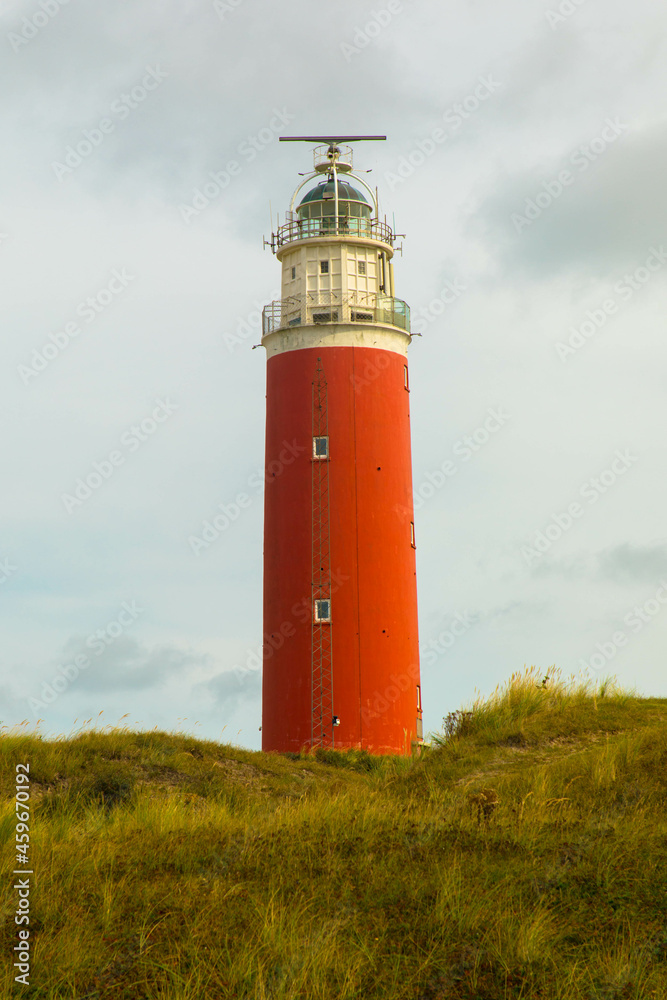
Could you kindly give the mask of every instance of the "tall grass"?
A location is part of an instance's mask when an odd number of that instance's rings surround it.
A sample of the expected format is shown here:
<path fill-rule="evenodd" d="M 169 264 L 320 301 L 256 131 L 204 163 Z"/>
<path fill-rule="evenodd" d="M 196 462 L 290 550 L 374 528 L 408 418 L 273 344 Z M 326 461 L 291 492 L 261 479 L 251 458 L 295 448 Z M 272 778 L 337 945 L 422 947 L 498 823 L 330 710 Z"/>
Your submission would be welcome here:
<path fill-rule="evenodd" d="M 536 667 L 532 666 L 521 673 L 516 671 L 504 686 L 498 686 L 489 698 L 478 696 L 473 703 L 449 715 L 443 722 L 443 732 L 432 737 L 437 747 L 457 736 L 476 736 L 480 743 L 496 743 L 504 738 L 518 745 L 528 742 L 535 742 L 547 735 L 580 735 L 590 729 L 597 731 L 621 716 L 617 710 L 628 707 L 633 708 L 640 703 L 635 691 L 622 690 L 613 677 L 597 682 L 591 679 L 578 681 L 572 674 L 568 683 L 561 680 L 561 671 L 551 666 L 543 677 Z M 601 702 L 605 710 L 603 720 L 590 712 L 597 713 Z M 624 716 L 627 723 L 627 711 Z"/>
<path fill-rule="evenodd" d="M 29 996 L 45 1000 L 123 998 L 135 1000 L 251 1000 L 377 1000 L 667 998 L 667 936 L 664 873 L 667 869 L 667 701 L 620 691 L 611 680 L 594 687 L 561 683 L 554 671 L 544 680 L 532 669 L 452 716 L 419 757 L 412 759 L 323 750 L 301 755 L 264 754 L 177 734 L 90 729 L 54 742 L 17 732 L 0 737 L 0 839 L 4 879 L 0 912 L 0 997 L 16 997 L 10 956 L 17 937 L 13 917 L 13 779 L 15 762 L 29 761 L 34 797 L 31 842 L 35 875 L 31 927 L 35 944 Z M 496 793 L 498 803 L 487 820 L 480 820 L 470 801 L 482 788 Z"/>

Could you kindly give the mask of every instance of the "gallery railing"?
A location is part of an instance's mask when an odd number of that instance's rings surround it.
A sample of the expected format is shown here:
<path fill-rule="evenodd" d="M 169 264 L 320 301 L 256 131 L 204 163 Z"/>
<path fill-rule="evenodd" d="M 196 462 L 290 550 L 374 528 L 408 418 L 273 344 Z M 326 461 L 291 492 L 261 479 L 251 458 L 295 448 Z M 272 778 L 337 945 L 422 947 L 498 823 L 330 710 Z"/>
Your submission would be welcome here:
<path fill-rule="evenodd" d="M 378 220 L 347 216 L 338 216 L 338 225 L 333 214 L 309 219 L 294 219 L 283 224 L 272 237 L 274 248 L 294 241 L 316 237 L 338 236 L 343 237 L 358 237 L 375 240 L 393 246 L 395 236 L 390 226 Z"/>
<path fill-rule="evenodd" d="M 404 301 L 376 292 L 330 292 L 308 293 L 274 301 L 263 308 L 262 336 L 278 331 L 299 326 L 339 323 L 380 324 L 393 326 L 410 332 L 410 308 Z"/>

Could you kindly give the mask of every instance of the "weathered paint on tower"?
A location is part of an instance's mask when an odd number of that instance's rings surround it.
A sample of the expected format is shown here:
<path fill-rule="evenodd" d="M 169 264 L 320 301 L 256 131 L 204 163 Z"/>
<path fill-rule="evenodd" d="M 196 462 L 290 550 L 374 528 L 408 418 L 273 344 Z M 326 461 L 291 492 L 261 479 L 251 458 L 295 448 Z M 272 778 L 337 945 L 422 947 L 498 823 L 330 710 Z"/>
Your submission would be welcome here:
<path fill-rule="evenodd" d="M 422 738 L 407 352 L 411 337 L 408 305 L 395 297 L 392 260 L 395 235 L 379 218 L 375 198 L 363 179 L 352 174 L 352 150 L 333 141 L 315 150 L 315 170 L 296 190 L 286 221 L 272 238 L 272 247 L 282 265 L 282 298 L 264 309 L 262 343 L 267 352 L 266 476 L 264 546 L 264 629 L 262 747 L 265 751 L 295 751 L 310 745 L 365 748 L 373 752 L 407 754 Z M 310 182 L 314 182 L 295 207 L 298 195 Z"/>

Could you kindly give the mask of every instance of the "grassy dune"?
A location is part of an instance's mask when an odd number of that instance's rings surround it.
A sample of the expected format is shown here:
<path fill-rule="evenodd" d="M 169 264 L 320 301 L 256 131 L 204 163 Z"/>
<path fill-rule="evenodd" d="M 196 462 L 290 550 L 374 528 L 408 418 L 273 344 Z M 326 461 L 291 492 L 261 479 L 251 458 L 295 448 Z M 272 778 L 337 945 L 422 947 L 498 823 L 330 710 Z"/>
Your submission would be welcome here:
<path fill-rule="evenodd" d="M 667 699 L 640 698 L 607 682 L 595 687 L 550 675 L 544 684 L 532 668 L 486 698 L 451 716 L 417 759 L 381 758 L 362 752 L 319 751 L 309 756 L 265 754 L 171 733 L 89 730 L 55 742 L 19 732 L 0 736 L 2 901 L 0 911 L 0 997 L 131 1000 L 270 1000 L 438 1000 L 667 998 Z M 13 984 L 14 908 L 14 767 L 29 762 L 31 782 L 31 867 L 35 870 L 30 929 L 35 944 L 29 991 Z"/>

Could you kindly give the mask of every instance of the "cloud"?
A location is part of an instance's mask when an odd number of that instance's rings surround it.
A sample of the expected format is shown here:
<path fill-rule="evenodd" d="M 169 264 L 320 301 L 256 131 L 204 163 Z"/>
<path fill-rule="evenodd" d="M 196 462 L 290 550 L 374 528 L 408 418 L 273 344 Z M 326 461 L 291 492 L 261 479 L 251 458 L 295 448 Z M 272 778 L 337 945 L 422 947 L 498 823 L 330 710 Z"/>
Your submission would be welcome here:
<path fill-rule="evenodd" d="M 192 650 L 166 644 L 150 647 L 130 636 L 121 635 L 98 656 L 90 654 L 81 637 L 72 637 L 65 646 L 63 662 L 69 662 L 78 653 L 85 651 L 91 662 L 89 668 L 81 671 L 78 678 L 74 681 L 73 688 L 88 692 L 112 692 L 120 695 L 125 690 L 135 691 L 161 688 L 173 678 L 181 677 L 194 667 L 206 667 L 210 662 L 210 657 Z"/>
<path fill-rule="evenodd" d="M 523 169 L 493 177 L 493 190 L 481 196 L 467 223 L 478 238 L 494 245 L 500 270 L 516 275 L 518 269 L 535 277 L 555 276 L 566 272 L 601 276 L 625 268 L 636 268 L 643 264 L 652 246 L 659 246 L 667 227 L 667 202 L 664 196 L 664 164 L 667 157 L 667 136 L 662 123 L 636 131 L 623 116 L 601 116 L 599 127 L 577 142 L 570 139 L 557 154 Z M 563 185 L 558 177 L 566 169 L 572 181 Z M 611 136 L 618 133 L 603 149 L 602 135 Z M 526 225 L 513 221 L 519 216 L 529 219 Z M 538 209 L 527 207 L 531 201 Z M 540 156 L 539 147 L 532 156 Z"/>
<path fill-rule="evenodd" d="M 232 670 L 221 672 L 208 681 L 195 685 L 194 691 L 207 695 L 215 701 L 216 705 L 228 711 L 234 711 L 242 701 L 253 701 L 261 697 L 261 672 L 257 670 L 251 670 L 237 671 Z"/>
<path fill-rule="evenodd" d="M 602 553 L 598 560 L 598 570 L 601 578 L 622 582 L 651 582 L 658 581 L 667 575 L 667 544 L 643 545 L 632 545 L 625 542 Z"/>
<path fill-rule="evenodd" d="M 490 406 L 507 406 L 513 427 L 418 514 L 420 627 L 427 642 L 454 623 L 456 611 L 475 608 L 479 620 L 453 648 L 447 669 L 433 670 L 424 729 L 483 682 L 491 688 L 526 658 L 573 663 L 603 617 L 654 591 L 663 572 L 662 460 L 664 320 L 660 297 L 667 265 L 566 365 L 553 348 L 606 299 L 625 272 L 639 268 L 667 228 L 663 83 L 665 11 L 650 0 L 579 5 L 566 23 L 550 28 L 543 5 L 457 0 L 447 8 L 404 0 L 403 10 L 348 63 L 341 51 L 374 16 L 372 6 L 340 0 L 335 7 L 294 0 L 288 14 L 271 0 L 239 0 L 220 18 L 212 0 L 170 0 L 121 4 L 65 3 L 34 38 L 0 63 L 0 101 L 7 123 L 0 182 L 11 194 L 0 221 L 0 261 L 5 279 L 9 354 L 0 406 L 11 431 L 4 442 L 5 540 L 0 555 L 19 567 L 1 587 L 5 618 L 0 700 L 4 720 L 32 716 L 24 695 L 38 698 L 66 661 L 129 595 L 145 610 L 135 628 L 112 643 L 38 713 L 56 733 L 100 708 L 167 728 L 194 711 L 214 739 L 225 717 L 239 716 L 257 747 L 261 673 L 230 671 L 262 633 L 262 504 L 260 496 L 199 559 L 187 541 L 221 504 L 231 504 L 263 461 L 265 369 L 258 316 L 280 279 L 280 263 L 261 247 L 276 219 L 312 162 L 309 146 L 262 141 L 253 160 L 237 150 L 269 126 L 276 107 L 296 116 L 277 133 L 317 134 L 330 128 L 388 135 L 388 142 L 356 145 L 355 162 L 408 239 L 396 263 L 396 293 L 411 305 L 417 338 L 410 349 L 412 443 L 416 483 L 442 463 L 448 443 L 471 431 Z M 620 446 L 646 453 L 642 468 L 526 573 L 519 547 Z M 170 393 L 181 410 L 69 516 L 61 497 L 117 448 L 122 434 Z M 630 127 L 530 225 L 517 234 L 510 219 L 581 144 L 589 143 L 617 115 Z M 17 371 L 78 316 L 79 303 L 106 287 L 113 269 L 126 268 L 137 280 L 26 385 Z M 393 192 L 384 178 L 488 75 L 502 85 Z M 187 226 L 178 209 L 233 157 L 244 168 Z M 663 656 L 656 633 L 655 646 L 634 670 L 645 689 L 664 690 Z M 98 142 L 60 182 L 52 166 L 88 129 Z M 125 115 L 111 106 L 141 84 L 149 66 L 168 75 Z M 2 25 L 12 32 L 39 9 L 39 0 L 8 1 Z M 456 279 L 467 287 L 454 303 L 421 309 Z M 251 331 L 233 353 L 224 342 L 242 324 Z M 105 116 L 115 125 L 101 140 L 96 131 Z"/>
<path fill-rule="evenodd" d="M 595 553 L 576 553 L 558 558 L 543 559 L 532 568 L 532 575 L 539 578 L 558 577 L 568 580 L 608 581 L 619 584 L 628 584 L 659 581 L 661 577 L 667 575 L 667 544 L 661 543 L 637 545 L 626 542 Z"/>

